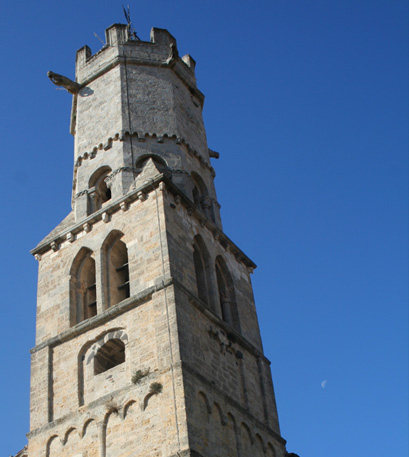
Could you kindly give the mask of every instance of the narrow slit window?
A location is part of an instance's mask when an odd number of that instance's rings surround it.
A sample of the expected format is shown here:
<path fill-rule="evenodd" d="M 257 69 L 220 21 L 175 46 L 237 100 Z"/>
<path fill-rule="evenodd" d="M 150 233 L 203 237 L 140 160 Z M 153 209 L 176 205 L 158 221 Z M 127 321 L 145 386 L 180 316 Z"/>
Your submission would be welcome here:
<path fill-rule="evenodd" d="M 128 262 L 127 262 L 122 265 L 116 268 L 119 278 L 119 284 L 117 287 L 119 291 L 124 291 L 125 293 L 125 298 L 127 298 L 130 296 L 129 281 L 129 269 Z"/>

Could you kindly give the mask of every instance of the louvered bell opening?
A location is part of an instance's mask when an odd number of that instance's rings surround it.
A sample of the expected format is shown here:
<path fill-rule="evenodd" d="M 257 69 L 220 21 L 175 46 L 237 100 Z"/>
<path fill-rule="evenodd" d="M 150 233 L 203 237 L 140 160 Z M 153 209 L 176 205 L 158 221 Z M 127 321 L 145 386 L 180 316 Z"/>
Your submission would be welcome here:
<path fill-rule="evenodd" d="M 118 290 L 126 292 L 125 293 L 127 299 L 130 295 L 129 276 L 129 270 L 128 263 L 126 263 L 116 268 L 116 272 L 121 273 L 121 276 L 123 276 L 124 282 L 117 287 Z"/>

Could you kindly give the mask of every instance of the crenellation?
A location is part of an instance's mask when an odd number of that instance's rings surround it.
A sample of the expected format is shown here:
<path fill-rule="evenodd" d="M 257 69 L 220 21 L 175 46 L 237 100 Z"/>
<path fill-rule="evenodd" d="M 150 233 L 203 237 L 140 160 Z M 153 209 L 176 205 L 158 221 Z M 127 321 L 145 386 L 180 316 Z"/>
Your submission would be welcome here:
<path fill-rule="evenodd" d="M 116 46 L 124 43 L 128 41 L 128 33 L 127 26 L 123 24 L 113 24 L 105 30 L 106 46 Z"/>
<path fill-rule="evenodd" d="M 188 84 L 194 86 L 195 82 L 194 70 L 196 62 L 190 55 L 186 55 L 181 59 L 176 56 L 176 59 L 169 59 L 171 52 L 172 46 L 176 47 L 176 40 L 166 29 L 151 28 L 151 42 L 135 40 L 129 40 L 126 26 L 121 24 L 115 24 L 105 30 L 106 44 L 97 53 L 93 54 L 88 46 L 83 47 L 77 51 L 76 66 L 77 79 L 80 84 L 87 84 L 95 77 L 100 76 L 103 71 L 107 71 L 124 60 L 124 56 L 126 53 L 126 59 L 132 64 L 137 63 L 147 65 L 162 66 L 177 65 L 177 73 L 180 73 L 180 77 Z"/>
<path fill-rule="evenodd" d="M 224 456 L 286 457 L 285 442 L 280 435 L 273 386 L 268 362 L 263 353 L 250 276 L 256 265 L 223 233 L 210 157 L 217 158 L 218 154 L 208 148 L 202 115 L 204 97 L 195 85 L 195 62 L 188 54 L 180 59 L 175 38 L 164 29 L 152 29 L 150 43 L 129 38 L 127 25 L 115 24 L 106 30 L 106 45 L 93 55 L 86 45 L 76 55 L 76 86 L 73 92 L 72 131 L 75 137 L 72 212 L 32 251 L 39 263 L 36 328 L 36 346 L 31 350 L 32 371 L 28 457 L 129 457 Z"/>

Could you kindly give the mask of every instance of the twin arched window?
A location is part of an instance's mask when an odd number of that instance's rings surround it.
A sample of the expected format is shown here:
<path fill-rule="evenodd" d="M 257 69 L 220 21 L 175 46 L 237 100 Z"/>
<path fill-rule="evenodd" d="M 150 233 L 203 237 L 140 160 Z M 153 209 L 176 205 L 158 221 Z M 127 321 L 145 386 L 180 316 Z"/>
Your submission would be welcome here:
<path fill-rule="evenodd" d="M 103 298 L 97 296 L 97 284 L 95 255 L 89 248 L 82 248 L 75 258 L 70 271 L 70 298 L 71 304 L 70 323 L 73 325 L 95 316 L 100 312 L 109 307 L 117 304 L 130 296 L 128 254 L 127 248 L 125 244 L 122 240 L 123 234 L 118 231 L 113 231 L 108 236 L 102 247 L 102 275 L 100 275 L 101 286 L 98 290 L 102 292 Z"/>
<path fill-rule="evenodd" d="M 108 184 L 109 177 L 113 170 L 108 166 L 103 166 L 94 172 L 89 180 L 88 187 L 88 215 L 89 215 L 101 209 L 103 204 L 111 199 L 111 190 Z M 152 154 L 146 154 L 139 157 L 135 164 L 135 169 L 138 175 L 147 163 L 149 159 L 153 160 L 156 167 L 161 173 L 168 173 L 168 168 L 165 161 L 159 156 Z"/>
<path fill-rule="evenodd" d="M 240 325 L 233 281 L 224 259 L 219 255 L 213 265 L 209 254 L 201 236 L 197 235 L 194 239 L 193 248 L 193 257 L 198 297 L 203 302 L 216 313 L 220 313 L 223 320 L 238 331 L 240 331 Z M 215 275 L 217 290 L 217 297 L 213 292 L 215 285 L 213 279 Z"/>

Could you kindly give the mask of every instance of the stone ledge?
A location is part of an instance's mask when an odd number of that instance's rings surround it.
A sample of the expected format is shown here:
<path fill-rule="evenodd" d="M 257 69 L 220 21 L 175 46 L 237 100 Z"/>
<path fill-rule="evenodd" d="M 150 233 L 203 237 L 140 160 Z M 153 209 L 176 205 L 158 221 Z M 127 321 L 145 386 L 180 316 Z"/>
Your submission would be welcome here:
<path fill-rule="evenodd" d="M 47 423 L 31 431 L 26 435 L 29 440 L 32 436 L 37 436 L 44 432 L 46 432 L 63 423 L 69 420 L 74 420 L 78 416 L 85 416 L 89 414 L 89 411 L 105 405 L 107 401 L 113 398 L 114 396 L 123 395 L 137 388 L 133 383 L 108 393 L 93 401 L 85 405 L 80 406 L 75 412 L 71 412 Z M 151 372 L 150 375 L 155 374 L 158 376 L 168 373 L 170 373 L 172 368 L 169 366 L 168 368 Z M 181 369 L 181 362 L 173 364 L 173 368 Z"/>
<path fill-rule="evenodd" d="M 117 66 L 120 64 L 148 66 L 167 68 L 171 69 L 194 95 L 198 98 L 202 109 L 204 104 L 204 95 L 196 86 L 193 73 L 189 66 L 179 57 L 175 65 L 170 65 L 167 60 L 168 59 L 163 60 L 142 58 L 138 58 L 133 56 L 124 56 L 117 55 L 108 61 L 94 73 L 92 75 L 81 81 L 81 86 L 85 87 L 93 81 Z M 187 69 L 192 73 L 191 77 L 193 81 L 189 81 L 183 70 Z M 103 51 L 111 47 L 107 46 L 99 51 Z M 120 45 L 126 47 L 128 43 Z M 90 58 L 93 59 L 97 54 L 96 54 Z M 149 45 L 153 43 L 145 43 Z"/>
<path fill-rule="evenodd" d="M 190 303 L 220 327 L 228 334 L 233 334 L 238 344 L 239 344 L 249 352 L 256 357 L 262 358 L 265 363 L 271 366 L 271 362 L 265 357 L 263 353 L 256 348 L 234 329 L 223 321 L 210 310 L 205 305 L 199 298 L 194 295 L 179 282 L 173 278 L 168 277 L 155 285 L 133 296 L 106 310 L 102 313 L 96 316 L 86 320 L 74 326 L 57 336 L 50 338 L 31 349 L 29 353 L 35 353 L 47 347 L 55 347 L 107 322 L 108 321 L 142 304 L 151 298 L 153 294 L 172 286 L 176 287 L 188 296 Z"/>
<path fill-rule="evenodd" d="M 105 212 L 109 215 L 121 210 L 121 203 L 129 203 L 139 199 L 139 192 L 143 191 L 149 188 L 153 189 L 159 186 L 159 183 L 164 180 L 164 176 L 161 174 L 150 182 L 138 187 L 119 199 L 107 205 L 75 224 L 71 227 L 63 231 L 45 243 L 41 243 L 29 252 L 33 255 L 46 253 L 49 250 L 53 242 L 57 243 L 65 241 L 67 234 L 71 232 L 74 235 L 84 230 L 84 226 L 88 225 L 91 226 L 100 220 Z"/>
<path fill-rule="evenodd" d="M 31 354 L 47 347 L 55 347 L 107 322 L 131 309 L 141 305 L 152 297 L 153 294 L 166 288 L 174 282 L 171 278 L 166 278 L 162 283 L 151 287 L 138 294 L 133 296 L 106 310 L 102 313 L 96 316 L 81 322 L 73 327 L 57 336 L 51 338 L 41 343 L 30 350 Z"/>
<path fill-rule="evenodd" d="M 264 362 L 270 366 L 271 364 L 270 360 L 266 358 L 264 354 L 254 346 L 244 337 L 228 324 L 220 319 L 217 315 L 212 312 L 198 297 L 193 294 L 186 288 L 180 282 L 173 278 L 173 285 L 186 294 L 189 298 L 189 302 L 194 306 L 207 317 L 225 331 L 227 335 L 232 335 L 236 342 L 254 356 L 263 359 Z"/>
<path fill-rule="evenodd" d="M 98 151 L 105 151 L 111 148 L 114 141 L 124 141 L 126 135 L 136 137 L 138 141 L 146 141 L 146 139 L 156 139 L 158 143 L 164 143 L 165 140 L 174 140 L 176 144 L 181 144 L 185 146 L 190 155 L 198 160 L 200 164 L 208 169 L 213 177 L 215 177 L 216 173 L 213 167 L 194 149 L 187 143 L 185 139 L 174 133 L 145 132 L 124 130 L 125 131 L 117 132 L 108 138 L 104 143 L 100 143 L 92 148 L 91 152 L 86 151 L 77 157 L 75 164 L 75 168 L 80 167 L 83 160 L 92 159 L 96 157 Z"/>
<path fill-rule="evenodd" d="M 166 189 L 170 191 L 187 209 L 194 216 L 200 221 L 202 226 L 207 228 L 219 242 L 224 249 L 229 249 L 235 256 L 237 261 L 242 262 L 251 272 L 256 268 L 256 264 L 241 251 L 224 233 L 215 223 L 211 222 L 187 196 L 168 178 L 164 174 L 160 174 L 151 181 L 138 187 L 119 199 L 101 209 L 79 222 L 63 231 L 54 237 L 39 245 L 29 252 L 33 255 L 37 255 L 38 259 L 43 254 L 51 249 L 55 250 L 59 250 L 59 243 L 66 241 L 67 235 L 71 233 L 70 238 L 101 220 L 121 210 L 124 204 L 128 205 L 132 202 L 139 199 L 141 192 L 148 195 L 152 191 L 157 189 L 162 182 L 166 184 Z"/>
<path fill-rule="evenodd" d="M 180 202 L 182 202 L 189 212 L 197 218 L 203 227 L 205 227 L 212 233 L 214 237 L 225 250 L 229 249 L 236 258 L 237 261 L 242 262 L 249 270 L 251 274 L 256 267 L 258 266 L 245 254 L 234 243 L 217 225 L 207 218 L 193 202 L 170 180 L 165 180 L 167 189 L 178 198 Z"/>

